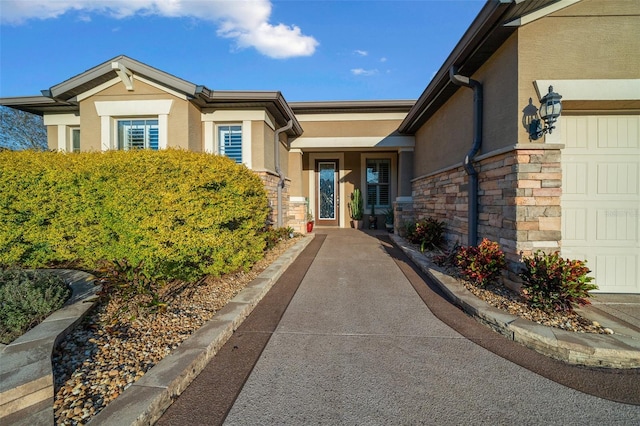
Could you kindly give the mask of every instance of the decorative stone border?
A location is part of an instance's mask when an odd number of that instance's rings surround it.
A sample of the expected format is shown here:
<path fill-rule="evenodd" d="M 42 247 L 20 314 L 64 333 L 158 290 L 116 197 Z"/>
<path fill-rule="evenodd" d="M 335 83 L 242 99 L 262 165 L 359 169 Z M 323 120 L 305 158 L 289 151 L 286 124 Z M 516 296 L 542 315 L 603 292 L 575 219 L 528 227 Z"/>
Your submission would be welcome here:
<path fill-rule="evenodd" d="M 53 424 L 54 418 L 53 408 L 54 386 L 51 356 L 54 347 L 87 313 L 97 303 L 97 293 L 101 290 L 101 286 L 95 284 L 95 277 L 82 271 L 66 270 L 49 270 L 61 277 L 72 288 L 72 296 L 63 307 L 55 312 L 38 325 L 8 345 L 2 348 L 0 354 L 0 424 Z"/>
<path fill-rule="evenodd" d="M 619 334 L 605 335 L 586 333 L 576 333 L 544 326 L 507 313 L 490 305 L 472 294 L 455 279 L 435 269 L 420 252 L 412 247 L 404 240 L 395 235 L 391 235 L 394 243 L 403 250 L 416 265 L 434 281 L 455 304 L 459 306 L 468 314 L 506 337 L 545 355 L 572 364 L 596 367 L 621 368 L 640 368 L 640 340 Z"/>

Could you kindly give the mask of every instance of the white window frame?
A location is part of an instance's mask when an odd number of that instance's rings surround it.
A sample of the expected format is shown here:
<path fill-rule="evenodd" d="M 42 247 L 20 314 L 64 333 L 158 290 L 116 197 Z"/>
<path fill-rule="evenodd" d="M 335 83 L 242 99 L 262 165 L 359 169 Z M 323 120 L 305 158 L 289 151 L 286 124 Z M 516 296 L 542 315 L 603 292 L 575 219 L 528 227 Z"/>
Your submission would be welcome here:
<path fill-rule="evenodd" d="M 241 141 L 241 164 L 247 164 L 247 156 L 250 155 L 250 150 L 247 150 L 246 145 L 251 145 L 246 142 L 245 137 L 245 127 L 242 122 L 230 122 L 228 123 L 216 123 L 214 127 L 215 129 L 215 153 L 218 155 L 224 155 L 221 151 L 220 146 L 221 142 L 220 137 L 220 129 L 224 127 L 240 127 Z"/>
<path fill-rule="evenodd" d="M 68 149 L 67 151 L 70 152 L 80 152 L 81 150 L 81 146 L 80 135 L 81 135 L 79 126 L 71 126 L 73 127 L 69 127 Z M 77 132 L 78 134 L 79 141 L 78 142 L 78 148 L 76 151 L 74 148 L 74 133 Z"/>
<path fill-rule="evenodd" d="M 120 101 L 95 101 L 96 112 L 101 119 L 101 147 L 103 151 L 118 149 L 118 121 L 130 119 L 158 119 L 158 150 L 166 149 L 168 145 L 168 117 L 174 100 L 169 99 L 167 100 L 142 100 Z"/>
<path fill-rule="evenodd" d="M 136 117 L 132 118 L 126 117 L 121 117 L 114 120 L 115 124 L 116 140 L 116 149 L 128 150 L 132 149 L 126 147 L 124 141 L 120 141 L 120 123 L 130 121 L 145 121 L 145 126 L 147 126 L 146 121 L 157 121 L 158 133 L 159 133 L 159 121 L 156 117 Z M 148 134 L 145 129 L 145 136 L 144 145 L 145 145 L 143 149 L 151 149 L 149 142 Z M 159 138 L 159 134 L 158 135 L 158 150 L 160 149 Z"/>
<path fill-rule="evenodd" d="M 371 210 L 368 198 L 367 183 L 367 159 L 388 159 L 390 163 L 389 190 L 389 197 L 390 205 L 386 206 L 379 206 L 377 205 L 374 207 L 383 209 L 391 207 L 397 195 L 397 153 L 394 152 L 390 153 L 361 153 L 361 189 L 364 199 L 364 213 L 371 213 Z M 377 213 L 382 213 L 382 211 L 377 211 Z"/>

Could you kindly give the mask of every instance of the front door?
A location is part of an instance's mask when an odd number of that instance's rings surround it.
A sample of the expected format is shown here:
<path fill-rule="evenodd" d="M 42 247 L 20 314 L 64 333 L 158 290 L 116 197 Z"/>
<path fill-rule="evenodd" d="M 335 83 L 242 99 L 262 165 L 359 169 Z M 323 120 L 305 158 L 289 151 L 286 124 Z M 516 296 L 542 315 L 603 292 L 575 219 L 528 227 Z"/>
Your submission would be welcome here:
<path fill-rule="evenodd" d="M 316 160 L 316 191 L 315 198 L 316 206 L 315 219 L 318 226 L 339 226 L 339 188 L 338 173 L 339 169 L 337 160 Z"/>

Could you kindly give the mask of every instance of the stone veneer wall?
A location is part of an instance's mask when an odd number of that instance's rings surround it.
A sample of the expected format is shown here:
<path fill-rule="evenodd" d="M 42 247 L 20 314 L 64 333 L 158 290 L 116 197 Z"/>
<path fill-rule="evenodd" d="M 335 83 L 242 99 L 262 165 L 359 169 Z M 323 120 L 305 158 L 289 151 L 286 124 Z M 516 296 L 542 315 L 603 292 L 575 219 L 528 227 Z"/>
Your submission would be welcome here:
<path fill-rule="evenodd" d="M 276 226 L 278 214 L 277 205 L 277 188 L 279 180 L 280 180 L 278 175 L 269 171 L 256 171 L 255 173 L 260 177 L 264 184 L 266 190 L 270 208 L 270 213 L 268 219 L 270 225 Z M 289 214 L 289 194 L 290 180 L 286 179 L 284 188 L 282 188 L 282 193 L 283 225 L 288 227 L 287 222 Z"/>
<path fill-rule="evenodd" d="M 515 280 L 521 255 L 528 255 L 539 249 L 549 252 L 561 249 L 561 208 L 560 204 L 562 180 L 561 159 L 561 145 L 531 144 L 522 144 L 509 149 L 483 155 L 477 158 L 475 164 L 479 179 L 479 207 L 478 240 L 485 238 L 499 242 L 507 258 L 510 279 Z M 415 220 L 432 217 L 447 223 L 446 239 L 450 246 L 456 243 L 464 245 L 468 243 L 468 177 L 461 166 L 413 179 L 413 205 Z"/>
<path fill-rule="evenodd" d="M 287 218 L 285 222 L 285 226 L 289 226 L 294 229 L 294 231 L 302 234 L 306 234 L 307 232 L 306 224 L 307 222 L 306 218 L 307 214 L 307 202 L 304 198 L 300 197 L 292 197 L 289 202 L 289 213 Z"/>

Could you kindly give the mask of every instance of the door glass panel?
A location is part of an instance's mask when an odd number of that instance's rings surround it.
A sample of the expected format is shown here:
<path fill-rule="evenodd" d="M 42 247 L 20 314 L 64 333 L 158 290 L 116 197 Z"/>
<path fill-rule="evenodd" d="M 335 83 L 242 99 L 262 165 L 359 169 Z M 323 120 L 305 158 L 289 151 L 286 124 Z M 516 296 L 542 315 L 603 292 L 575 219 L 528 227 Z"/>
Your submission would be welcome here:
<path fill-rule="evenodd" d="M 335 177 L 336 165 L 332 162 L 327 162 L 325 163 L 319 163 L 319 191 L 318 195 L 319 205 L 319 219 L 332 220 L 336 219 L 335 197 L 336 181 Z"/>

